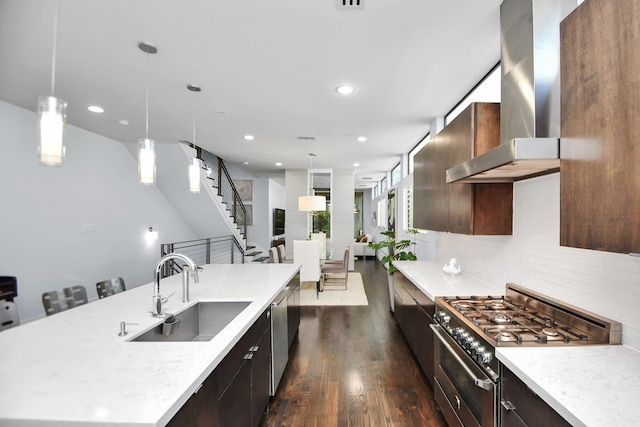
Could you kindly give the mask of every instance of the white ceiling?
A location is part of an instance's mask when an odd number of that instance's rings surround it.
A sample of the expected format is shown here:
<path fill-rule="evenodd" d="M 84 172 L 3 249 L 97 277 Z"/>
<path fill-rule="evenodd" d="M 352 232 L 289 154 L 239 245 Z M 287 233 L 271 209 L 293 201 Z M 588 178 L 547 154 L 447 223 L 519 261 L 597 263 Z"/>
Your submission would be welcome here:
<path fill-rule="evenodd" d="M 54 95 L 68 102 L 68 123 L 128 144 L 145 137 L 145 84 L 149 79 L 149 137 L 164 144 L 193 139 L 193 124 L 196 120 L 196 144 L 259 176 L 283 180 L 285 168 L 309 168 L 309 152 L 316 153 L 313 168 L 355 169 L 357 187 L 366 175 L 377 180 L 426 135 L 433 117 L 445 115 L 500 59 L 499 0 L 365 0 L 363 9 L 343 10 L 338 7 L 339 0 L 62 0 L 0 0 L 0 99 L 31 110 L 36 110 L 38 96 L 51 94 L 55 5 L 59 3 Z M 136 47 L 143 40 L 158 47 L 158 54 L 148 56 Z M 357 88 L 350 97 L 339 96 L 334 89 L 345 82 Z M 86 110 L 93 103 L 106 109 L 101 116 Z M 195 94 L 186 89 L 187 83 L 202 86 L 202 92 Z M 256 136 L 252 142 L 243 140 L 245 133 Z M 362 144 L 355 139 L 362 134 L 369 139 Z M 315 141 L 301 140 L 297 137 L 315 137 Z M 128 127 L 118 124 L 123 119 L 129 122 Z"/>

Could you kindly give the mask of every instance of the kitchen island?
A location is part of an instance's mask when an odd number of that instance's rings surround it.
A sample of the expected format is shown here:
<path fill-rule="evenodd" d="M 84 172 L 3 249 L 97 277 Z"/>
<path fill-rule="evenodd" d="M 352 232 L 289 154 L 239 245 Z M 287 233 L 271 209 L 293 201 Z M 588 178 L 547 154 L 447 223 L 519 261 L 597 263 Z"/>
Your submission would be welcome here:
<path fill-rule="evenodd" d="M 209 342 L 130 342 L 137 336 L 163 322 L 150 314 L 153 282 L 122 293 L 4 331 L 0 335 L 0 403 L 0 426 L 49 426 L 80 425 L 123 426 L 163 426 L 173 417 L 280 292 L 298 272 L 300 264 L 236 264 L 232 265 L 206 265 L 200 275 L 200 283 L 190 283 L 190 303 L 182 303 L 182 275 L 175 275 L 162 280 L 160 288 L 163 297 L 173 294 L 163 308 L 169 314 L 180 311 L 200 301 L 245 301 L 251 303 Z M 119 336 L 122 321 L 126 322 L 127 336 Z"/>

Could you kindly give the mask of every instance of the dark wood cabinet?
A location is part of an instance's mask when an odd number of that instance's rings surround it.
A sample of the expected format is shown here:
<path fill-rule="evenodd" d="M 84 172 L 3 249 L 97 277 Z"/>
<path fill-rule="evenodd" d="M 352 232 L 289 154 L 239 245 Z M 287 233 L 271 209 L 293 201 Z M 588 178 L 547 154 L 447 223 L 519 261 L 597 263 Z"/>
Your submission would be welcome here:
<path fill-rule="evenodd" d="M 640 3 L 636 0 L 622 0 L 611 2 L 587 0 L 561 22 L 561 142 L 560 205 L 560 245 L 622 253 L 640 253 L 640 153 L 640 93 L 638 79 L 640 72 L 640 57 L 637 53 L 640 42 L 638 27 L 640 20 Z"/>
<path fill-rule="evenodd" d="M 288 285 L 289 289 L 290 289 L 287 298 L 287 311 L 288 333 L 288 347 L 291 348 L 295 337 L 298 332 L 301 317 L 300 304 L 300 287 L 299 272 L 295 278 L 290 281 Z"/>
<path fill-rule="evenodd" d="M 271 342 L 270 335 L 270 309 L 267 309 L 257 320 L 209 376 L 172 419 L 167 425 L 176 427 L 187 426 L 221 426 L 255 427 L 259 425 L 262 416 L 269 402 Z"/>
<path fill-rule="evenodd" d="M 270 320 L 271 310 L 267 309 L 258 319 L 220 364 L 219 397 L 218 401 L 220 425 L 222 427 L 229 425 L 241 427 L 254 427 L 258 425 L 269 401 L 270 385 L 270 359 L 271 355 Z"/>
<path fill-rule="evenodd" d="M 532 427 L 536 426 L 555 427 L 568 427 L 571 425 L 543 400 L 528 387 L 511 371 L 502 365 L 501 382 L 501 391 L 502 395 L 500 408 L 501 412 L 501 425 L 504 427 L 524 427 L 528 426 Z"/>
<path fill-rule="evenodd" d="M 433 385 L 434 371 L 434 335 L 429 325 L 433 322 L 433 316 L 435 312 L 435 303 L 431 300 L 400 272 L 394 272 L 395 309 L 394 313 L 399 326 L 405 336 L 429 383 Z"/>
<path fill-rule="evenodd" d="M 447 231 L 462 234 L 485 235 L 512 235 L 513 184 L 509 183 L 490 184 L 446 183 L 446 169 L 486 152 L 500 143 L 500 103 L 473 103 L 468 107 L 429 142 L 414 158 L 414 225 L 419 228 L 437 231 Z"/>

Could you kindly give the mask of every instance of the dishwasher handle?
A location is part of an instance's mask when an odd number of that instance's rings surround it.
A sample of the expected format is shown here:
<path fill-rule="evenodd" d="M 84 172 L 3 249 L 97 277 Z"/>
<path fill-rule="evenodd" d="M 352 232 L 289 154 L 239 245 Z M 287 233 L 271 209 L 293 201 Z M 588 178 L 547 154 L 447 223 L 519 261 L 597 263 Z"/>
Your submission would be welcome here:
<path fill-rule="evenodd" d="M 271 304 L 272 307 L 276 307 L 280 305 L 285 301 L 287 296 L 287 293 L 284 289 L 278 296 Z"/>

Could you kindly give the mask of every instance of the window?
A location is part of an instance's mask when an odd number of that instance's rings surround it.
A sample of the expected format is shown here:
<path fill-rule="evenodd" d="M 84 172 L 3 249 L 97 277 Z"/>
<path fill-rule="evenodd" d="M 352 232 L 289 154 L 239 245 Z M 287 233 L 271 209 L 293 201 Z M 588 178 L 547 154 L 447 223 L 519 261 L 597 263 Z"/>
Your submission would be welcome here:
<path fill-rule="evenodd" d="M 414 158 L 417 153 L 430 141 L 430 133 L 427 133 L 427 135 L 409 152 L 408 167 L 408 173 L 412 175 L 414 168 Z"/>
<path fill-rule="evenodd" d="M 380 182 L 380 194 L 383 194 L 387 189 L 387 181 L 385 176 Z"/>
<path fill-rule="evenodd" d="M 377 226 L 380 227 L 387 228 L 387 199 L 385 198 L 380 198 L 377 203 L 378 207 Z"/>
<path fill-rule="evenodd" d="M 467 106 L 473 102 L 501 102 L 501 67 L 498 65 L 493 69 L 445 116 L 445 126 L 455 119 Z"/>
<path fill-rule="evenodd" d="M 406 231 L 413 228 L 413 189 L 411 186 L 403 187 L 402 196 L 402 210 L 404 214 L 402 222 L 402 230 Z"/>
<path fill-rule="evenodd" d="M 401 163 L 399 163 L 393 169 L 391 173 L 391 186 L 395 185 L 396 184 L 401 181 L 402 176 Z"/>

